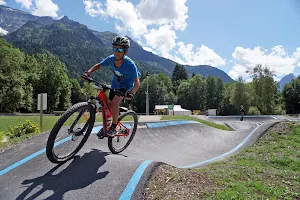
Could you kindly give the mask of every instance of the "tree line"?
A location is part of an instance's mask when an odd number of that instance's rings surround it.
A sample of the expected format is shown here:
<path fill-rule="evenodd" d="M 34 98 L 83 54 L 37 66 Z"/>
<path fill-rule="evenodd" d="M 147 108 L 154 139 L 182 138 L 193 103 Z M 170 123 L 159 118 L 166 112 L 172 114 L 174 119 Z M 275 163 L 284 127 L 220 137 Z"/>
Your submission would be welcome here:
<path fill-rule="evenodd" d="M 258 65 L 251 71 L 248 72 L 252 78 L 252 82 L 247 83 L 240 77 L 234 82 L 225 84 L 221 78 L 217 78 L 210 76 L 206 78 L 198 74 L 194 74 L 189 78 L 184 65 L 176 64 L 171 77 L 163 73 L 155 74 L 149 74 L 143 67 L 141 77 L 141 86 L 131 104 L 134 110 L 139 113 L 146 113 L 146 97 L 145 93 L 148 85 L 150 112 L 153 112 L 155 105 L 165 105 L 180 104 L 183 108 L 191 110 L 204 110 L 212 108 L 218 109 L 218 115 L 226 115 L 239 114 L 240 105 L 243 105 L 247 114 L 282 114 L 287 113 L 291 114 L 300 112 L 300 75 L 295 79 L 284 87 L 282 93 L 279 89 L 278 83 L 274 80 L 272 71 L 266 66 Z M 65 110 L 73 104 L 82 101 L 86 101 L 90 95 L 96 95 L 97 91 L 87 83 L 78 78 L 71 78 L 70 73 L 63 62 L 49 52 L 29 55 L 25 54 L 8 43 L 0 37 L 0 112 L 36 112 L 37 102 L 37 95 L 40 93 L 48 93 L 48 107 L 46 112 L 50 113 L 55 110 Z"/>

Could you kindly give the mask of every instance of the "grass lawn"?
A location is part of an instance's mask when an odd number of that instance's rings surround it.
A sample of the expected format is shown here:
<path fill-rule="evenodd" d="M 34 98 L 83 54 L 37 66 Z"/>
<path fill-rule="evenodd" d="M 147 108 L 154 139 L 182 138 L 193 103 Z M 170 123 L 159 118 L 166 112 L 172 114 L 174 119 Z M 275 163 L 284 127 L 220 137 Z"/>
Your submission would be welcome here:
<path fill-rule="evenodd" d="M 231 131 L 232 130 L 228 127 L 224 125 L 220 124 L 218 124 L 204 120 L 194 117 L 182 115 L 162 115 L 161 120 L 190 120 L 197 121 L 199 122 L 207 125 L 218 129 Z"/>
<path fill-rule="evenodd" d="M 33 121 L 34 122 L 39 125 L 40 121 L 40 116 L 0 116 L 0 131 L 7 131 L 9 127 L 9 126 L 13 126 L 13 127 L 19 124 L 19 123 L 23 123 L 27 120 Z M 43 130 L 46 131 L 52 129 L 52 128 L 60 116 L 43 116 Z"/>
<path fill-rule="evenodd" d="M 2 138 L 3 140 L 4 135 L 1 131 L 5 132 L 9 130 L 9 126 L 15 127 L 16 126 L 21 123 L 23 123 L 27 120 L 29 120 L 35 122 L 38 126 L 39 128 L 40 120 L 40 116 L 0 116 L 0 149 L 14 144 L 22 141 L 27 138 L 29 138 L 38 134 L 30 134 L 26 135 L 16 138 L 11 139 L 7 142 L 1 142 Z M 61 116 L 43 116 L 43 132 L 51 130 L 57 121 Z M 96 118 L 96 122 L 98 122 L 103 121 L 101 117 L 97 115 Z M 73 122 L 67 121 L 66 125 L 68 125 Z"/>
<path fill-rule="evenodd" d="M 213 163 L 196 169 L 180 169 L 164 165 L 160 166 L 154 173 L 150 180 L 148 187 L 146 190 L 144 199 L 300 199 L 300 124 L 295 124 L 289 123 L 281 123 L 276 125 L 264 134 L 253 146 L 243 149 L 239 154 L 230 157 L 225 161 Z"/>

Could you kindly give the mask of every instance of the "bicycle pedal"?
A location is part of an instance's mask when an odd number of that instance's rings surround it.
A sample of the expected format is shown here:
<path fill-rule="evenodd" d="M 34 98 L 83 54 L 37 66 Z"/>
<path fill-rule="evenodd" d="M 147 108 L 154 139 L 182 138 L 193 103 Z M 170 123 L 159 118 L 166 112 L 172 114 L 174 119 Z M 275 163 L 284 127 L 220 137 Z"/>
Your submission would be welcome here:
<path fill-rule="evenodd" d="M 101 135 L 99 134 L 100 135 L 97 134 L 98 139 L 104 139 L 105 137 L 102 133 Z"/>
<path fill-rule="evenodd" d="M 96 134 L 99 140 L 100 139 L 104 139 L 102 138 L 106 137 L 104 133 L 103 134 L 103 129 L 101 128 L 99 132 Z"/>

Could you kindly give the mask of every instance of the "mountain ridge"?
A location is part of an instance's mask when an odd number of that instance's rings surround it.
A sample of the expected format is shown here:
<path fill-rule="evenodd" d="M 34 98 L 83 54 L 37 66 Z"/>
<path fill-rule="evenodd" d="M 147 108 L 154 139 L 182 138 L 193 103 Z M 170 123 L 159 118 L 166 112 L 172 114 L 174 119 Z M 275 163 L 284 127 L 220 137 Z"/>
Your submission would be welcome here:
<path fill-rule="evenodd" d="M 4 38 L 17 47 L 21 47 L 25 52 L 34 53 L 28 48 L 34 48 L 34 51 L 42 51 L 43 46 L 52 53 L 56 51 L 55 55 L 59 57 L 67 64 L 68 69 L 75 69 L 78 73 L 82 67 L 74 67 L 70 62 L 66 62 L 66 54 L 71 53 L 66 51 L 71 51 L 77 48 L 82 49 L 76 53 L 79 55 L 84 52 L 88 52 L 87 48 L 91 47 L 96 51 L 107 54 L 98 56 L 94 55 L 93 61 L 99 61 L 99 59 L 103 58 L 112 53 L 111 48 L 111 39 L 118 34 L 109 31 L 101 32 L 89 29 L 87 26 L 78 22 L 71 20 L 66 16 L 58 20 L 55 20 L 50 17 L 38 17 L 22 11 L 19 13 L 17 9 L 12 9 L 12 11 L 8 7 L 0 6 L 0 16 L 3 15 L 3 7 L 7 16 L 9 16 L 9 12 L 16 12 L 13 13 L 14 19 L 22 18 L 19 23 L 13 23 L 14 27 Z M 128 56 L 142 65 L 143 70 L 147 71 L 147 67 L 151 72 L 160 73 L 166 73 L 170 76 L 177 62 L 161 57 L 143 49 L 140 45 L 129 37 L 131 43 L 131 47 Z M 192 73 L 200 74 L 205 77 L 209 75 L 216 77 L 221 77 L 225 83 L 229 82 L 233 82 L 233 79 L 225 72 L 217 68 L 207 65 L 191 66 L 185 65 L 190 77 Z M 6 17 L 0 25 L 3 28 L 1 24 L 9 25 Z M 92 63 L 87 61 L 80 61 L 83 63 Z M 55 49 L 55 45 L 60 48 Z M 66 40 L 60 40 L 61 37 Z M 58 41 L 62 42 L 60 45 Z"/>
<path fill-rule="evenodd" d="M 289 83 L 294 79 L 297 77 L 292 73 L 289 74 L 285 76 L 278 82 L 279 84 L 279 90 L 281 91 L 284 87 L 285 85 Z"/>

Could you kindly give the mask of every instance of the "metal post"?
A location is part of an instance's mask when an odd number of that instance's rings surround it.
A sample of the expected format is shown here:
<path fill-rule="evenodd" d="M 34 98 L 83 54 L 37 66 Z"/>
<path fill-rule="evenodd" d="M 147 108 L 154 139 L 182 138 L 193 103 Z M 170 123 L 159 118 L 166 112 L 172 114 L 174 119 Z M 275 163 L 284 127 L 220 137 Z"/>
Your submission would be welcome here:
<path fill-rule="evenodd" d="M 42 134 L 43 130 L 42 126 L 43 118 L 43 93 L 41 93 L 40 102 L 40 131 Z"/>
<path fill-rule="evenodd" d="M 146 97 L 146 115 L 149 115 L 149 99 L 148 86 L 148 75 L 147 77 L 147 84 Z"/>

